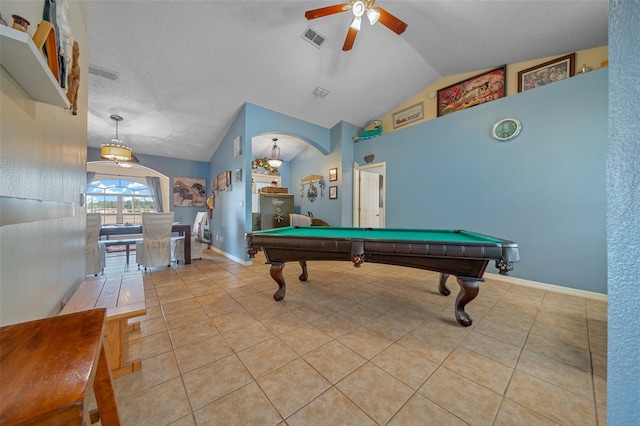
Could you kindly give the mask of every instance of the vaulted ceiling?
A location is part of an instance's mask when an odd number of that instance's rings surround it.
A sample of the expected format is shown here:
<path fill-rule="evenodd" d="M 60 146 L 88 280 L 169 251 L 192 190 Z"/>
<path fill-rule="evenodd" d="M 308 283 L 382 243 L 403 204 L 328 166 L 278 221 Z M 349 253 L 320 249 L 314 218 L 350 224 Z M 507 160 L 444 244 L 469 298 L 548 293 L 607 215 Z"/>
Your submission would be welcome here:
<path fill-rule="evenodd" d="M 89 61 L 93 71 L 116 72 L 117 80 L 90 73 L 89 81 L 88 145 L 96 147 L 115 136 L 115 124 L 108 116 L 119 113 L 124 119 L 119 125 L 119 137 L 137 153 L 202 161 L 210 159 L 245 101 L 325 127 L 331 127 L 342 120 L 361 126 L 385 114 L 442 77 L 608 45 L 608 0 L 564 0 L 548 1 L 526 0 L 377 0 L 374 6 L 383 8 L 409 25 L 400 36 L 379 23 L 372 26 L 364 20 L 351 51 L 341 51 L 353 14 L 349 11 L 308 21 L 304 11 L 340 3 L 334 0 L 243 0 L 221 1 L 216 0 L 146 1 L 111 0 L 90 2 L 90 43 Z M 269 152 L 271 139 L 280 129 L 274 128 L 274 133 L 255 139 L 254 151 Z M 326 39 L 320 48 L 305 40 L 302 35 L 309 26 Z M 288 150 L 296 142 L 284 139 L 278 142 L 286 159 L 290 159 L 298 150 Z M 324 99 L 311 93 L 319 86 L 330 92 Z"/>

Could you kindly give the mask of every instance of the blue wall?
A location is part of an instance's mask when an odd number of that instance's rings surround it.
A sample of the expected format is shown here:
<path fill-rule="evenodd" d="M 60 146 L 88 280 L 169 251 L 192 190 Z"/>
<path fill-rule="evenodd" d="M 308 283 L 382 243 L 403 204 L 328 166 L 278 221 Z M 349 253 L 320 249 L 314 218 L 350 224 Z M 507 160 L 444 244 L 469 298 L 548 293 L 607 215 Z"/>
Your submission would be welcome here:
<path fill-rule="evenodd" d="M 169 177 L 170 190 L 173 183 L 173 177 L 183 177 L 207 179 L 209 176 L 209 163 L 203 162 L 170 158 L 136 153 L 136 157 L 139 159 L 141 164 L 162 174 Z M 170 198 L 170 203 L 168 211 L 174 212 L 174 220 L 182 223 L 193 224 L 197 213 L 206 209 L 206 207 L 187 207 L 173 206 L 171 195 Z M 99 148 L 88 148 L 87 162 L 102 161 Z M 211 180 L 207 180 L 207 193 L 211 192 L 210 191 L 209 185 Z"/>
<path fill-rule="evenodd" d="M 640 306 L 640 293 L 637 288 L 640 278 L 640 122 L 639 88 L 640 72 L 640 35 L 638 24 L 640 20 L 640 1 L 610 0 L 609 7 L 610 70 L 609 75 L 610 94 L 609 101 L 609 153 L 607 177 L 608 202 L 607 211 L 608 224 L 609 290 L 607 393 L 607 425 L 640 425 L 640 336 L 636 319 Z"/>
<path fill-rule="evenodd" d="M 512 240 L 519 244 L 521 259 L 511 275 L 530 280 L 602 293 L 606 293 L 606 211 L 605 164 L 607 152 L 607 70 L 603 69 L 466 110 L 355 144 L 355 159 L 361 159 L 368 153 L 374 153 L 376 161 L 387 163 L 386 198 L 386 226 L 390 228 L 430 228 L 465 229 Z M 490 137 L 493 124 L 504 117 L 516 117 L 523 125 L 520 135 L 508 142 L 500 142 Z M 491 265 L 490 272 L 498 272 Z"/>
<path fill-rule="evenodd" d="M 251 165 L 253 158 L 251 151 L 251 140 L 253 136 L 268 133 L 278 133 L 292 135 L 305 141 L 321 153 L 327 153 L 331 151 L 330 129 L 319 126 L 270 110 L 249 103 L 245 103 L 210 161 L 210 177 L 214 180 L 218 173 L 228 170 L 242 169 L 243 183 L 235 183 L 226 191 L 216 191 L 216 205 L 210 225 L 212 236 L 212 245 L 238 261 L 248 260 L 245 244 L 245 234 L 251 230 Z M 286 162 L 279 169 L 284 186 L 290 186 L 290 162 Z M 241 136 L 243 148 L 243 154 L 235 158 L 233 150 L 234 138 Z M 289 189 L 296 194 L 295 188 Z"/>

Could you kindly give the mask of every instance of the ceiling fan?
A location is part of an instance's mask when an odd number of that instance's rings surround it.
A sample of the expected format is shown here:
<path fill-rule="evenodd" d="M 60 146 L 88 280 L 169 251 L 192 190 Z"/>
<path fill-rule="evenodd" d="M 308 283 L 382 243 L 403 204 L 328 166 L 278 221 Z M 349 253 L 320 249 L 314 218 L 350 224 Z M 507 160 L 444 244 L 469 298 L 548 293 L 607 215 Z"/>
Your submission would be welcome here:
<path fill-rule="evenodd" d="M 347 34 L 342 50 L 347 51 L 352 49 L 354 42 L 362 21 L 362 16 L 366 13 L 368 20 L 372 26 L 378 21 L 398 35 L 402 34 L 407 29 L 407 24 L 382 8 L 378 7 L 373 7 L 375 0 L 350 0 L 349 3 L 338 4 L 321 8 L 310 10 L 305 13 L 305 18 L 309 20 L 318 18 L 351 10 L 354 16 L 349 28 Z"/>

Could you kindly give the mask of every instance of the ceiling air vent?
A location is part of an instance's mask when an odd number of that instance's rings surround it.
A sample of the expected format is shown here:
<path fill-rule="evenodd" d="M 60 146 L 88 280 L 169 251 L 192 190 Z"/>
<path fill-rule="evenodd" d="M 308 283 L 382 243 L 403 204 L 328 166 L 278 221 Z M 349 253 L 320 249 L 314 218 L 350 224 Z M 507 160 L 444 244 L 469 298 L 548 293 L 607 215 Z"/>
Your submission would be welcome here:
<path fill-rule="evenodd" d="M 95 75 L 103 77 L 109 79 L 114 80 L 118 80 L 119 78 L 119 73 L 115 71 L 104 68 L 94 65 L 90 64 L 89 67 L 89 73 Z"/>
<path fill-rule="evenodd" d="M 320 48 L 325 41 L 326 41 L 326 37 L 319 33 L 311 27 L 307 27 L 301 37 L 313 45 L 317 48 Z"/>

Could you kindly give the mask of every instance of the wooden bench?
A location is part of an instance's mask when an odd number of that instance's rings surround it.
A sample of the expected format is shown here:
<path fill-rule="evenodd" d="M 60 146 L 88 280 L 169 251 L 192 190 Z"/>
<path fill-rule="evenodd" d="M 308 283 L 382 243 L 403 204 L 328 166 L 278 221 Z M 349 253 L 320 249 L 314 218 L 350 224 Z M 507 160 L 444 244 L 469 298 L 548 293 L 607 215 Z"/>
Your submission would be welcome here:
<path fill-rule="evenodd" d="M 146 314 L 146 309 L 143 277 L 141 273 L 135 273 L 121 276 L 107 277 L 89 277 L 84 280 L 60 313 L 61 315 L 103 307 L 107 309 L 105 325 L 105 340 L 104 344 L 112 376 L 116 378 L 141 369 L 141 359 L 125 363 L 125 332 L 139 327 L 139 322 L 129 324 L 130 319 Z"/>

